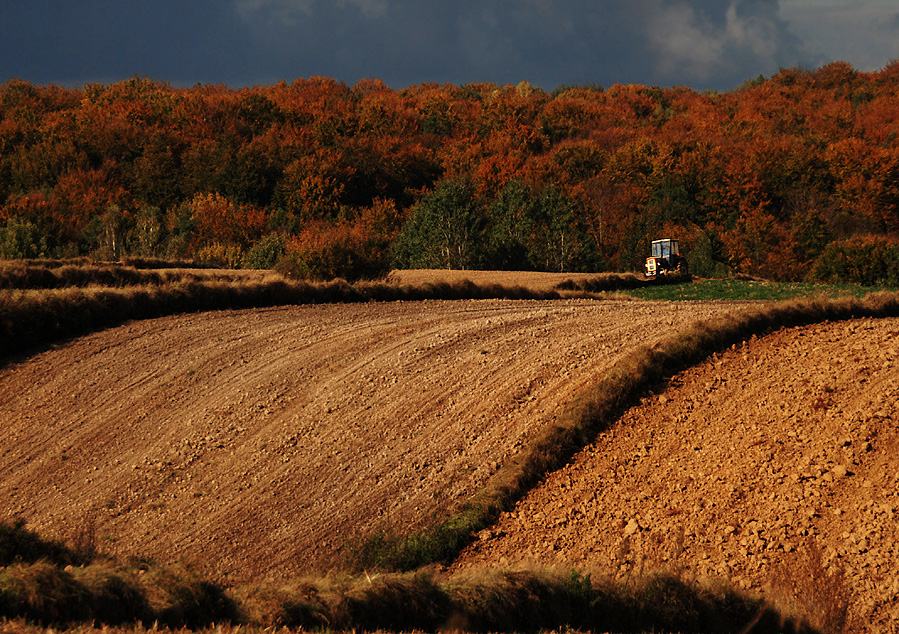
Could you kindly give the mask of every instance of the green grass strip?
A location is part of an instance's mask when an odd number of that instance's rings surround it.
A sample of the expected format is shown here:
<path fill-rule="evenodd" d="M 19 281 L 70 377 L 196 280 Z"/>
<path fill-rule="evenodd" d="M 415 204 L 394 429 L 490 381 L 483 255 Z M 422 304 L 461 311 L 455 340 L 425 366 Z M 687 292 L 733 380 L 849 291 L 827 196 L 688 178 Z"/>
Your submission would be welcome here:
<path fill-rule="evenodd" d="M 712 301 L 716 300 L 739 301 L 780 301 L 805 298 L 812 299 L 834 299 L 844 297 L 860 298 L 869 293 L 888 290 L 884 288 L 875 288 L 849 284 L 837 284 L 789 283 L 760 280 L 734 279 L 710 279 L 708 280 L 694 280 L 692 284 L 666 285 L 646 285 L 622 289 L 622 294 L 640 299 L 674 301 Z"/>

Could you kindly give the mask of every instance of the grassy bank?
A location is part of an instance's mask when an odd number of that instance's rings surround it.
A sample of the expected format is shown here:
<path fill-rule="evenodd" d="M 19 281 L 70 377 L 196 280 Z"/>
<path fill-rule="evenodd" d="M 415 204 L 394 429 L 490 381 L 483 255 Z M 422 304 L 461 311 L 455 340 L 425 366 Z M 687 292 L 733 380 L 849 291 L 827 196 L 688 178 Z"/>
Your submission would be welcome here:
<path fill-rule="evenodd" d="M 340 576 L 228 588 L 201 578 L 188 569 L 147 564 L 121 566 L 98 557 L 72 565 L 82 555 L 60 543 L 44 541 L 21 524 L 0 524 L 0 616 L 53 627 L 67 627 L 79 623 L 113 625 L 138 624 L 197 629 L 217 624 L 245 625 L 254 628 L 290 627 L 306 630 L 393 631 L 460 629 L 473 632 L 533 632 L 565 627 L 594 631 L 638 632 L 653 631 L 704 632 L 740 632 L 753 623 L 755 632 L 783 632 L 797 629 L 764 603 L 722 586 L 713 588 L 683 581 L 674 574 L 658 574 L 616 583 L 574 571 L 531 570 L 497 571 L 450 578 L 431 572 L 354 577 Z"/>
<path fill-rule="evenodd" d="M 692 277 L 673 276 L 660 276 L 650 279 L 641 274 L 629 273 L 619 274 L 607 273 L 588 278 L 569 279 L 557 284 L 555 288 L 562 291 L 572 291 L 592 293 L 604 293 L 620 291 L 638 291 L 643 289 L 674 286 L 686 286 L 692 282 Z"/>
<path fill-rule="evenodd" d="M 266 273 L 243 271 L 205 271 L 192 269 L 152 270 L 114 264 L 103 265 L 64 264 L 51 267 L 19 263 L 0 265 L 0 290 L 31 290 L 97 286 L 115 287 L 154 286 L 187 282 L 239 282 L 249 278 L 253 273 L 257 277 L 263 277 Z M 267 274 L 272 278 L 281 276 Z"/>
<path fill-rule="evenodd" d="M 490 525 L 502 510 L 510 510 L 521 497 L 547 474 L 563 466 L 582 448 L 594 440 L 597 434 L 610 426 L 647 392 L 679 372 L 753 336 L 762 336 L 780 328 L 864 317 L 899 317 L 899 294 L 881 293 L 855 299 L 789 301 L 762 305 L 753 311 L 736 313 L 700 324 L 672 335 L 658 344 L 638 350 L 619 362 L 596 384 L 581 393 L 552 426 L 545 429 L 514 459 L 500 468 L 485 488 L 450 516 L 438 521 L 430 529 L 411 535 L 378 533 L 348 555 L 354 567 L 367 569 L 410 570 L 437 561 L 451 560 L 478 532 Z"/>
<path fill-rule="evenodd" d="M 475 285 L 469 282 L 434 284 L 412 287 L 373 282 L 348 283 L 342 280 L 320 283 L 277 280 L 265 282 L 205 282 L 191 281 L 171 284 L 120 288 L 95 287 L 13 291 L 0 291 L 0 364 L 14 356 L 56 341 L 124 323 L 131 320 L 152 318 L 174 314 L 216 310 L 258 308 L 281 305 L 391 301 L 475 299 L 556 299 L 561 295 L 554 291 L 534 291 L 522 288 L 491 285 Z"/>
<path fill-rule="evenodd" d="M 567 280 L 556 285 L 556 289 L 562 291 L 575 291 L 650 300 L 675 301 L 781 301 L 795 299 L 834 299 L 846 297 L 860 298 L 872 292 L 882 292 L 892 290 L 884 287 L 868 287 L 855 284 L 820 284 L 801 282 L 774 282 L 766 280 L 749 278 L 733 279 L 700 279 L 696 278 L 662 277 L 649 280 L 638 274 L 603 274 L 592 278 Z"/>

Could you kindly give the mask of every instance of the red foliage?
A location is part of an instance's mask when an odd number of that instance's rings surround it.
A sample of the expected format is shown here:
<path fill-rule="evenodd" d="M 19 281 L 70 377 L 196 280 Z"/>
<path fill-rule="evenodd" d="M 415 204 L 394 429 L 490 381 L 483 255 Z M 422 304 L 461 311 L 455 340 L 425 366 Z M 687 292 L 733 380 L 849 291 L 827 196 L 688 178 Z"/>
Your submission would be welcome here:
<path fill-rule="evenodd" d="M 363 278 L 373 278 L 386 273 L 390 263 L 390 244 L 396 236 L 405 218 L 390 201 L 376 200 L 372 207 L 360 210 L 359 216 L 354 220 L 325 221 L 318 220 L 308 223 L 304 229 L 291 238 L 286 248 L 286 256 L 280 265 L 282 271 L 298 277 L 322 280 L 341 278 L 352 280 Z"/>
<path fill-rule="evenodd" d="M 356 271 L 353 258 L 372 270 L 386 266 L 390 243 L 410 209 L 442 180 L 470 183 L 479 202 L 487 205 L 513 180 L 539 191 L 551 187 L 574 205 L 603 262 L 615 268 L 632 268 L 651 237 L 665 231 L 690 244 L 691 236 L 702 235 L 708 259 L 738 271 L 788 279 L 807 269 L 828 242 L 862 234 L 899 235 L 899 64 L 866 74 L 838 61 L 815 70 L 785 69 L 768 79 L 752 80 L 731 93 L 698 93 L 689 89 L 615 85 L 607 89 L 568 87 L 551 95 L 524 82 L 517 86 L 424 84 L 395 92 L 375 78 L 351 86 L 321 76 L 236 91 L 217 84 L 184 89 L 140 78 L 76 90 L 37 86 L 15 80 L 0 84 L 0 229 L 11 218 L 26 220 L 54 237 L 50 243 L 63 252 L 87 248 L 83 234 L 115 208 L 122 232 L 148 231 L 159 224 L 160 244 L 187 256 L 213 243 L 245 251 L 271 230 L 292 235 L 291 253 L 320 254 L 320 271 Z M 391 230 L 375 229 L 369 221 L 387 207 L 392 210 Z"/>

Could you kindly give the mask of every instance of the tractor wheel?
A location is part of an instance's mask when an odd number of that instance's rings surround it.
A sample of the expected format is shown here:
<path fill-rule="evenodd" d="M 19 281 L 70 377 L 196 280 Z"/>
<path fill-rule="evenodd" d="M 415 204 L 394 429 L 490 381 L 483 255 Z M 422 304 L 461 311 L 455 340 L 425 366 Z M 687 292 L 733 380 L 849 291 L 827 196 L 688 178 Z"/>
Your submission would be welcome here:
<path fill-rule="evenodd" d="M 688 265 L 685 259 L 678 260 L 676 271 L 679 276 L 686 277 L 689 273 L 688 269 Z"/>

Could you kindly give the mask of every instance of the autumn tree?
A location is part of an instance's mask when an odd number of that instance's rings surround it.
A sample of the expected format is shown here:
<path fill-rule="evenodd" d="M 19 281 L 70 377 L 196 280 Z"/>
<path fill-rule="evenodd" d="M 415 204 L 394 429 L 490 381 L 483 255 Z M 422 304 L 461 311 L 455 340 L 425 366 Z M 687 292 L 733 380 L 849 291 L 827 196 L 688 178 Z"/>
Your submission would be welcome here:
<path fill-rule="evenodd" d="M 320 219 L 310 222 L 298 233 L 285 241 L 282 255 L 278 255 L 276 266 L 281 272 L 297 277 L 320 280 L 339 278 L 350 280 L 379 277 L 387 273 L 392 262 L 391 247 L 405 219 L 391 201 L 378 199 L 370 208 L 360 210 L 356 217 L 333 220 Z M 271 252 L 276 247 L 279 238 L 269 236 L 261 244 L 267 244 Z"/>
<path fill-rule="evenodd" d="M 726 93 L 640 85 L 566 86 L 550 94 L 528 84 L 416 85 L 395 92 L 375 78 L 351 86 L 322 76 L 235 91 L 221 84 L 181 88 L 139 77 L 108 85 L 89 84 L 75 90 L 12 80 L 0 85 L 0 222 L 6 253 L 119 256 L 130 253 L 205 257 L 230 264 L 267 263 L 291 250 L 318 258 L 317 275 L 344 270 L 350 276 L 381 267 L 388 251 L 404 266 L 506 267 L 569 270 L 576 268 L 631 270 L 641 266 L 649 240 L 663 233 L 678 237 L 699 273 L 741 272 L 788 280 L 810 274 L 831 245 L 850 245 L 871 235 L 890 241 L 899 235 L 899 65 L 866 74 L 838 61 L 814 70 L 789 68 Z M 379 209 L 391 209 L 396 230 L 384 231 L 370 223 Z"/>

